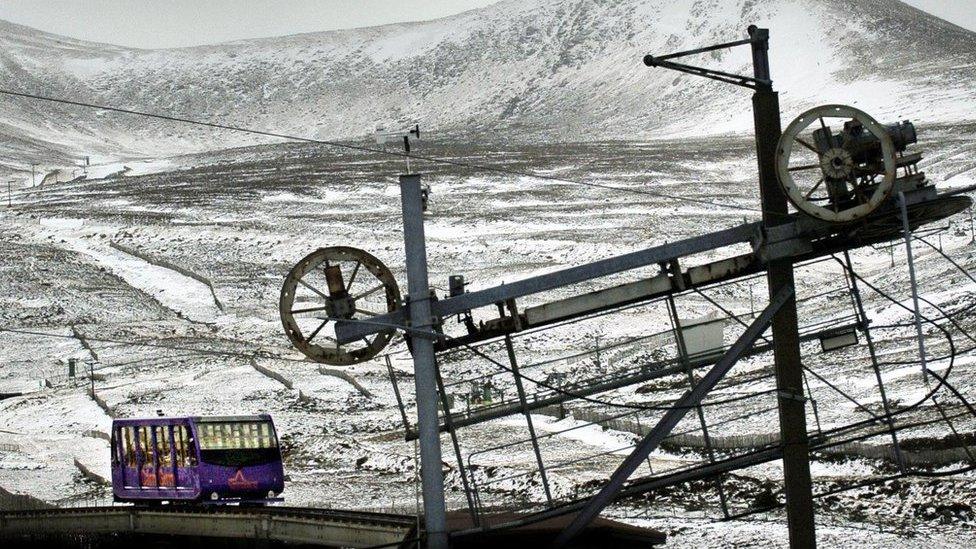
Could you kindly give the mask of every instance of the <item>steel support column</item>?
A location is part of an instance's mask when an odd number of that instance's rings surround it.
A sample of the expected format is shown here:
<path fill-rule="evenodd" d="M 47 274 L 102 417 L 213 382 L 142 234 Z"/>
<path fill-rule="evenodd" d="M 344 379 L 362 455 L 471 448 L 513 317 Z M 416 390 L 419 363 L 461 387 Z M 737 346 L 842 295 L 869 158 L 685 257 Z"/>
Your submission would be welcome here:
<path fill-rule="evenodd" d="M 510 336 L 506 334 L 504 340 L 509 360 L 516 386 L 519 400 L 528 428 L 534 453 L 539 467 L 540 475 L 547 501 L 550 505 L 552 502 L 552 496 L 544 463 L 541 453 L 533 422 L 526 398 L 524 387 L 512 341 Z"/>
<path fill-rule="evenodd" d="M 788 300 L 775 316 L 772 325 L 781 440 L 783 447 L 783 460 L 786 501 L 790 546 L 794 549 L 812 549 L 816 547 L 814 516 L 809 459 L 809 445 L 806 425 L 805 404 L 795 295 L 791 295 Z M 760 81 L 753 96 L 753 104 L 763 223 L 766 230 L 788 221 L 787 198 L 778 184 L 775 163 L 777 146 L 782 132 L 778 94 L 773 90 L 768 57 L 769 30 L 752 27 L 748 28 L 752 39 L 752 50 L 755 78 Z M 777 295 L 785 288 L 792 288 L 794 281 L 793 261 L 787 258 L 769 261 L 767 273 L 769 297 Z"/>
<path fill-rule="evenodd" d="M 915 268 L 914 267 L 914 257 L 911 242 L 912 234 L 907 210 L 907 206 L 904 193 L 900 192 L 898 196 L 898 202 L 902 219 L 906 253 L 909 270 L 914 310 L 914 319 L 918 341 L 919 353 L 923 376 L 923 380 L 927 383 L 929 382 L 924 337 L 921 322 L 921 317 Z"/>
<path fill-rule="evenodd" d="M 669 296 L 668 301 L 671 319 L 679 354 L 685 367 L 689 384 L 689 388 L 693 388 L 695 384 L 695 379 L 691 364 L 683 329 L 677 309 L 675 300 L 673 296 Z M 708 458 L 710 463 L 715 463 L 715 454 L 711 443 L 703 408 L 697 405 L 696 409 Z M 715 480 L 716 489 L 718 493 L 723 514 L 725 518 L 729 517 L 727 502 L 721 476 L 717 476 Z"/>
<path fill-rule="evenodd" d="M 436 367 L 433 340 L 421 335 L 411 335 L 418 415 L 417 429 L 420 446 L 426 545 L 429 549 L 448 549 L 448 534 L 446 528 L 444 485 L 439 429 L 437 383 Z M 423 220 L 421 178 L 419 174 L 400 175 L 408 292 L 408 301 L 410 326 L 417 330 L 429 330 L 434 324 L 432 316 Z"/>
<path fill-rule="evenodd" d="M 846 249 L 843 253 L 846 271 L 851 284 L 850 288 L 852 297 L 862 324 L 862 333 L 864 334 L 878 385 L 886 420 L 889 425 L 894 454 L 900 473 L 904 474 L 906 470 L 906 464 L 901 450 L 896 428 L 895 420 L 891 415 L 891 407 L 886 392 L 872 335 L 870 331 L 869 320 L 861 297 L 857 280 L 849 253 Z"/>

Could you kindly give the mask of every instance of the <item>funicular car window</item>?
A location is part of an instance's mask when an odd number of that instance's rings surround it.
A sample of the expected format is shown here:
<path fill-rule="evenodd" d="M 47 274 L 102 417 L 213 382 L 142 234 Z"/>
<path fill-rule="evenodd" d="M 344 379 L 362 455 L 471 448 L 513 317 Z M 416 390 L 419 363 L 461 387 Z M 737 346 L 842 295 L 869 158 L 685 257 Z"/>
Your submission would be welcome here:
<path fill-rule="evenodd" d="M 172 464 L 172 457 L 169 432 L 169 426 L 154 426 L 155 431 L 156 445 L 159 455 L 159 465 L 163 467 L 170 467 Z"/>
<path fill-rule="evenodd" d="M 125 436 L 125 427 L 117 427 L 113 434 L 112 442 L 114 447 L 113 457 L 113 465 L 119 465 L 127 463 L 129 450 L 129 442 Z"/>
<path fill-rule="evenodd" d="M 200 425 L 200 444 L 202 450 L 253 449 L 276 448 L 276 441 L 271 427 L 268 422 L 256 422 L 247 422 L 205 423 Z"/>
<path fill-rule="evenodd" d="M 269 421 L 248 421 L 201 422 L 198 427 L 198 434 L 202 461 L 213 464 L 233 466 L 242 466 L 266 463 L 280 459 L 273 427 Z"/>
<path fill-rule="evenodd" d="M 152 467 L 155 466 L 154 455 L 154 449 L 148 426 L 137 426 L 138 432 L 139 445 L 143 456 L 143 465 Z"/>
<path fill-rule="evenodd" d="M 196 466 L 196 454 L 194 450 L 192 441 L 185 425 L 178 425 L 173 428 L 173 440 L 176 451 L 176 455 L 177 465 L 181 467 Z"/>
<path fill-rule="evenodd" d="M 121 432 L 121 428 L 116 427 L 113 431 L 111 438 L 111 450 L 112 448 L 111 462 L 113 466 L 117 465 L 122 461 L 124 453 L 124 447 Z"/>
<path fill-rule="evenodd" d="M 135 467 L 137 463 L 134 430 L 131 426 L 122 427 L 125 450 L 125 460 L 128 467 Z"/>

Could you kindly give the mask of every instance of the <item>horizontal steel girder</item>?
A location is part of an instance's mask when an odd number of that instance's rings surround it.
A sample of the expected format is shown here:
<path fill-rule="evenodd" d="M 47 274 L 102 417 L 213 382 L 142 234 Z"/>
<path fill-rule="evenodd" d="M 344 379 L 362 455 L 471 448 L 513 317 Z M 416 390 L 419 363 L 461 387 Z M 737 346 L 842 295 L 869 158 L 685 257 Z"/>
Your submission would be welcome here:
<path fill-rule="evenodd" d="M 148 510 L 135 507 L 103 507 L 79 509 L 53 509 L 36 511 L 0 512 L 0 539 L 21 536 L 42 537 L 46 535 L 70 534 L 74 533 L 97 534 L 131 533 L 207 537 L 231 539 L 238 538 L 265 539 L 294 543 L 338 547 L 369 547 L 402 542 L 415 523 L 414 517 L 318 509 L 283 508 L 257 509 L 244 512 L 238 509 L 225 510 L 210 508 L 190 510 Z"/>
<path fill-rule="evenodd" d="M 597 382 L 580 384 L 562 388 L 564 392 L 552 392 L 543 397 L 537 395 L 527 396 L 526 406 L 530 411 L 540 409 L 574 400 L 673 375 L 685 374 L 686 368 L 678 357 L 669 360 L 650 364 L 645 368 L 627 375 L 611 379 L 601 376 Z M 465 427 L 513 415 L 522 412 L 521 402 L 513 401 L 497 406 L 475 409 L 469 414 L 452 414 L 451 421 L 453 428 Z M 721 356 L 706 356 L 689 359 L 689 367 L 696 370 L 715 364 Z M 769 351 L 774 347 L 769 342 L 751 346 L 742 357 L 752 356 Z M 800 342 L 818 340 L 823 331 L 812 331 L 800 335 Z M 859 324 L 846 324 L 830 329 L 835 330 L 857 329 Z M 416 436 L 412 429 L 406 432 L 406 440 L 414 440 Z M 447 431 L 446 425 L 441 424 L 440 431 Z"/>
<path fill-rule="evenodd" d="M 650 265 L 669 262 L 675 259 L 743 242 L 750 242 L 759 253 L 725 259 L 691 268 L 682 275 L 688 288 L 735 278 L 763 270 L 766 262 L 780 257 L 792 257 L 796 260 L 807 259 L 890 239 L 885 235 L 866 239 L 828 238 L 839 230 L 836 225 L 793 213 L 789 222 L 763 230 L 761 223 L 752 223 L 619 256 L 437 301 L 432 304 L 433 315 L 439 319 L 513 299 Z M 522 325 L 524 329 L 648 299 L 675 291 L 660 288 L 658 277 L 610 288 L 531 308 L 535 322 Z M 375 333 L 392 324 L 407 327 L 403 309 L 371 319 L 375 325 L 339 321 L 335 327 L 339 343 L 347 343 Z M 910 206 L 937 202 L 958 193 L 952 191 L 938 195 L 932 185 L 905 192 L 906 203 Z M 496 330 L 461 338 L 466 344 L 503 335 L 512 330 Z M 892 207 L 883 207 L 867 221 L 878 221 L 894 214 Z M 458 345 L 446 340 L 438 343 L 438 350 L 444 350 Z M 842 227 L 842 234 L 853 227 Z"/>
<path fill-rule="evenodd" d="M 739 243 L 750 242 L 759 235 L 761 223 L 746 224 L 716 232 L 597 261 L 592 263 L 574 267 L 437 301 L 432 304 L 433 314 L 440 319 L 481 307 L 493 305 L 505 301 L 631 270 Z M 339 321 L 335 326 L 338 343 L 348 343 L 382 330 L 381 324 L 404 324 L 404 313 L 400 310 L 373 318 L 374 325 Z"/>

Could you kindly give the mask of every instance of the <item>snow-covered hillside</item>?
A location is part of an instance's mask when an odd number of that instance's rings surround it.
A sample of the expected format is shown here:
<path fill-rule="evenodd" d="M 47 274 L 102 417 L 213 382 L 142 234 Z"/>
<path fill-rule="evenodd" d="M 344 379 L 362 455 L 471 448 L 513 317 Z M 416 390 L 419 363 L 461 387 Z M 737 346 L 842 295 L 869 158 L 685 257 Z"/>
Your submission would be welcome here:
<path fill-rule="evenodd" d="M 638 139 L 751 130 L 748 91 L 641 65 L 643 54 L 668 52 L 743 37 L 748 23 L 771 27 L 773 71 L 786 119 L 810 105 L 828 102 L 854 103 L 881 118 L 910 117 L 930 121 L 976 120 L 976 34 L 892 0 L 507 0 L 495 5 L 434 21 L 234 42 L 220 45 L 152 51 L 81 42 L 0 21 L 0 80 L 4 88 L 321 138 L 360 137 L 379 125 L 418 120 L 433 132 L 524 139 L 588 140 L 607 137 Z M 22 165 L 32 160 L 50 164 L 55 151 L 97 156 L 157 155 L 255 142 L 254 137 L 147 120 L 129 116 L 5 97 L 0 100 L 0 134 L 5 135 L 4 160 Z M 748 47 L 690 60 L 730 71 L 749 72 Z"/>

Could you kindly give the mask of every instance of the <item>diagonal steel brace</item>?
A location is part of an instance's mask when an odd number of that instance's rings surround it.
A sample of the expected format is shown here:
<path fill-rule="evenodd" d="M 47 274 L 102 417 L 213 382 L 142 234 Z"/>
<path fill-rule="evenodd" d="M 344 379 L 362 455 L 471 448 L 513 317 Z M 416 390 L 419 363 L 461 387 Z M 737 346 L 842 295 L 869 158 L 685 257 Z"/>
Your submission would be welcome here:
<path fill-rule="evenodd" d="M 584 506 L 571 523 L 557 537 L 553 544 L 556 548 L 565 546 L 588 526 L 610 502 L 616 498 L 629 477 L 658 446 L 689 411 L 699 405 L 706 396 L 770 325 L 775 315 L 794 294 L 793 286 L 786 286 L 776 295 L 762 312 L 694 388 L 685 393 L 636 447 L 611 476 L 607 484 Z"/>

